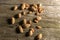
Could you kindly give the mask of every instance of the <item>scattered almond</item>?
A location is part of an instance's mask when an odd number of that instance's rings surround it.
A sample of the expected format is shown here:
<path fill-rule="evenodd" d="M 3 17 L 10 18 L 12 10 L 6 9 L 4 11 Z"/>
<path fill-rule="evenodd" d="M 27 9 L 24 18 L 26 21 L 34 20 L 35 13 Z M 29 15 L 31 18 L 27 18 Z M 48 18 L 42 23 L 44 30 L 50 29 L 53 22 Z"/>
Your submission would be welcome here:
<path fill-rule="evenodd" d="M 42 19 L 40 16 L 37 16 L 36 18 L 38 21 Z"/>
<path fill-rule="evenodd" d="M 43 27 L 40 26 L 36 26 L 37 29 L 41 29 Z"/>
<path fill-rule="evenodd" d="M 39 4 L 38 8 L 38 12 L 41 13 L 42 13 L 44 9 L 43 10 L 42 4 Z"/>
<path fill-rule="evenodd" d="M 39 15 L 41 13 L 36 12 L 38 13 L 35 13 L 35 15 Z"/>
<path fill-rule="evenodd" d="M 19 28 L 20 33 L 23 33 L 24 32 L 22 27 L 20 25 Z"/>
<path fill-rule="evenodd" d="M 32 36 L 34 32 L 34 29 L 32 27 L 29 31 L 29 36 Z"/>
<path fill-rule="evenodd" d="M 33 11 L 29 11 L 28 14 L 31 14 L 32 12 Z"/>
<path fill-rule="evenodd" d="M 27 10 L 30 6 L 30 5 L 26 3 L 25 6 L 26 4 L 26 8 Z"/>
<path fill-rule="evenodd" d="M 31 9 L 33 10 L 31 11 L 37 11 L 37 10 L 33 5 Z"/>
<path fill-rule="evenodd" d="M 13 16 L 11 19 L 11 23 L 14 24 L 15 22 L 15 18 Z"/>
<path fill-rule="evenodd" d="M 28 19 L 27 24 L 31 24 L 32 22 L 33 21 L 29 20 Z"/>
<path fill-rule="evenodd" d="M 26 12 L 22 12 L 22 15 L 26 15 Z"/>
<path fill-rule="evenodd" d="M 29 31 L 29 36 L 32 36 L 33 34 L 33 32 L 31 31 Z"/>
<path fill-rule="evenodd" d="M 32 25 L 29 24 L 23 24 L 23 28 L 28 28 Z"/>
<path fill-rule="evenodd" d="M 23 24 L 26 24 L 27 22 L 27 20 L 25 19 L 23 19 Z"/>
<path fill-rule="evenodd" d="M 37 4 L 33 4 L 34 7 L 37 8 Z"/>
<path fill-rule="evenodd" d="M 25 3 L 23 3 L 21 7 L 22 10 L 24 10 L 26 6 L 25 7 Z"/>
<path fill-rule="evenodd" d="M 17 7 L 19 6 L 15 5 L 13 10 L 17 10 L 19 8 Z"/>
<path fill-rule="evenodd" d="M 38 23 L 38 20 L 35 19 L 34 22 L 37 23 Z"/>
<path fill-rule="evenodd" d="M 39 13 L 42 13 L 44 9 L 41 7 L 39 7 L 38 10 Z"/>
<path fill-rule="evenodd" d="M 34 29 L 32 28 L 29 29 L 33 32 L 34 32 Z"/>
<path fill-rule="evenodd" d="M 21 13 L 19 13 L 18 16 L 18 18 L 21 18 Z"/>
<path fill-rule="evenodd" d="M 41 33 L 36 36 L 37 40 L 43 39 L 42 38 L 42 34 Z"/>

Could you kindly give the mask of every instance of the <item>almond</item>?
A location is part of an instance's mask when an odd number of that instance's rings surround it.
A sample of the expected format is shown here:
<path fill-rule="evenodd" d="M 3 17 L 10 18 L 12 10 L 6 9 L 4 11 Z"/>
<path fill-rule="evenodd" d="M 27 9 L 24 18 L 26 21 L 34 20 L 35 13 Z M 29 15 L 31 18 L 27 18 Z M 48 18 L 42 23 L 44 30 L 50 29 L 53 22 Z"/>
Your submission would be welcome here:
<path fill-rule="evenodd" d="M 19 8 L 17 7 L 19 6 L 15 5 L 13 10 L 17 10 Z"/>
<path fill-rule="evenodd" d="M 37 23 L 38 23 L 38 20 L 35 19 L 34 22 Z"/>
<path fill-rule="evenodd" d="M 33 32 L 34 32 L 34 29 L 33 28 L 29 29 Z"/>
<path fill-rule="evenodd" d="M 42 38 L 42 34 L 41 33 L 37 35 L 37 40 L 43 39 Z"/>
<path fill-rule="evenodd" d="M 29 24 L 23 24 L 23 28 L 28 28 L 32 25 Z"/>
<path fill-rule="evenodd" d="M 14 24 L 15 22 L 15 18 L 13 16 L 11 19 L 11 23 Z"/>
<path fill-rule="evenodd" d="M 27 22 L 27 20 L 25 19 L 23 19 L 23 24 L 26 24 Z"/>
<path fill-rule="evenodd" d="M 29 36 L 32 36 L 34 32 L 34 29 L 32 27 L 29 31 Z"/>
<path fill-rule="evenodd" d="M 43 27 L 40 26 L 36 26 L 37 29 L 41 29 Z"/>
<path fill-rule="evenodd" d="M 21 13 L 19 13 L 18 16 L 18 18 L 21 18 Z"/>
<path fill-rule="evenodd" d="M 24 32 L 22 27 L 20 25 L 19 28 L 20 33 L 23 33 Z"/>
<path fill-rule="evenodd" d="M 25 7 L 25 3 L 23 3 L 21 7 L 22 10 L 24 10 L 26 6 Z"/>
<path fill-rule="evenodd" d="M 37 16 L 36 18 L 38 21 L 42 19 L 40 16 Z"/>

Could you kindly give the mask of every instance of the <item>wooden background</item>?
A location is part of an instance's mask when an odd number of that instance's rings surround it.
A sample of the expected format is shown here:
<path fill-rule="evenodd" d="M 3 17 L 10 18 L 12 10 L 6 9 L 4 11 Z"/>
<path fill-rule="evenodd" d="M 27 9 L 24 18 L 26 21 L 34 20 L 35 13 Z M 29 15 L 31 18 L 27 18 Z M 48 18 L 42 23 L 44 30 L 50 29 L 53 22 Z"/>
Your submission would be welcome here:
<path fill-rule="evenodd" d="M 0 40 L 34 40 L 34 38 L 37 34 L 42 33 L 43 35 L 43 39 L 41 40 L 60 40 L 60 0 L 0 0 Z M 31 37 L 26 37 L 25 35 L 28 30 L 29 29 L 25 29 L 25 32 L 23 33 L 19 33 L 21 34 L 16 33 L 16 28 L 18 27 L 20 19 L 16 19 L 16 23 L 13 25 L 11 25 L 7 23 L 7 19 L 11 17 L 11 16 L 15 16 L 14 15 L 19 13 L 20 11 L 21 10 L 13 11 L 9 9 L 15 5 L 19 5 L 18 6 L 22 3 L 27 3 L 31 4 L 36 3 L 37 4 L 38 3 L 42 3 L 43 4 L 44 12 L 40 15 L 42 16 L 42 20 L 37 24 L 32 23 L 32 27 L 36 28 L 34 27 L 37 25 L 41 25 L 42 27 L 43 28 L 39 30 L 35 29 L 34 35 Z M 21 16 L 23 17 L 21 19 L 25 18 L 24 17 L 28 19 L 32 19 L 31 20 L 36 16 L 32 14 L 29 15 L 25 16 Z"/>

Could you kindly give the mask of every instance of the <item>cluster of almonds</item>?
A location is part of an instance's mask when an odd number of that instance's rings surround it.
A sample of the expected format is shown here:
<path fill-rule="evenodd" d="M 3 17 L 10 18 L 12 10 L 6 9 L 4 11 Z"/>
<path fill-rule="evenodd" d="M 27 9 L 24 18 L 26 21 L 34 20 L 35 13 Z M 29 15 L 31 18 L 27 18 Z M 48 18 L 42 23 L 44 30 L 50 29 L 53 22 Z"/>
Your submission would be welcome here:
<path fill-rule="evenodd" d="M 21 10 L 25 10 L 25 9 L 29 10 L 30 9 L 29 13 L 36 12 L 38 13 L 35 13 L 35 15 L 39 15 L 43 10 L 42 5 L 41 7 L 41 3 L 40 5 L 38 4 L 30 4 L 32 5 L 25 3 L 24 3 L 20 6 L 21 8 Z M 31 20 L 23 19 L 22 21 L 22 25 L 18 26 L 19 32 L 22 33 L 23 33 L 25 28 L 29 28 L 30 28 L 29 30 L 27 34 L 30 36 L 32 36 L 34 33 L 34 28 L 31 28 L 30 29 L 32 21 Z M 34 24 L 35 23 L 37 23 L 42 19 L 40 18 L 42 17 L 38 16 L 37 17 L 33 19 Z M 24 12 L 22 13 L 20 13 L 16 15 L 18 18 L 21 18 L 22 14 L 25 15 L 27 13 Z M 42 39 L 42 34 L 41 33 L 37 35 L 36 38 L 38 40 Z M 15 24 L 15 17 L 11 17 L 11 22 L 10 20 L 11 24 Z M 16 7 L 15 5 L 13 10 L 17 10 L 18 8 L 17 4 Z M 37 29 L 41 29 L 43 27 L 39 26 L 36 26 Z"/>
<path fill-rule="evenodd" d="M 20 9 L 23 10 L 28 9 L 26 10 L 33 11 L 39 13 L 43 12 L 44 9 L 43 9 L 41 4 L 30 4 L 24 3 L 22 4 L 18 7 L 16 4 L 13 9 L 14 10 Z"/>

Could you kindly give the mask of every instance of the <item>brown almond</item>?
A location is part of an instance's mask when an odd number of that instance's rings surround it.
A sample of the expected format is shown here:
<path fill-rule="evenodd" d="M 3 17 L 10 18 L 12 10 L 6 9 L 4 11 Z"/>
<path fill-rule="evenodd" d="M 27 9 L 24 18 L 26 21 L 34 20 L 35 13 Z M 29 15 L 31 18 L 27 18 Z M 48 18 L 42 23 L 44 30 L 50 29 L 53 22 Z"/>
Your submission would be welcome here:
<path fill-rule="evenodd" d="M 33 4 L 34 7 L 37 8 L 37 4 Z"/>
<path fill-rule="evenodd" d="M 22 12 L 22 15 L 26 15 L 26 12 Z"/>
<path fill-rule="evenodd" d="M 13 16 L 11 19 L 11 23 L 14 24 L 15 22 L 15 18 Z"/>
<path fill-rule="evenodd" d="M 32 25 L 29 24 L 23 24 L 23 28 L 28 28 Z"/>
<path fill-rule="evenodd" d="M 40 16 L 37 16 L 36 18 L 38 21 L 42 19 Z"/>
<path fill-rule="evenodd" d="M 35 15 L 39 15 L 41 14 L 37 12 L 36 14 L 35 12 Z"/>
<path fill-rule="evenodd" d="M 21 7 L 21 8 L 23 11 L 26 7 L 25 3 L 23 3 Z"/>
<path fill-rule="evenodd" d="M 22 27 L 20 25 L 19 28 L 20 33 L 23 33 L 24 32 Z"/>
<path fill-rule="evenodd" d="M 37 23 L 38 23 L 38 20 L 35 19 L 34 22 Z"/>
<path fill-rule="evenodd" d="M 38 7 L 38 12 L 41 13 L 42 13 L 44 9 L 41 7 L 39 9 Z"/>
<path fill-rule="evenodd" d="M 40 26 L 36 26 L 37 29 L 41 29 L 43 27 Z"/>
<path fill-rule="evenodd" d="M 42 13 L 44 9 L 43 10 L 42 4 L 39 4 L 38 11 L 40 13 Z"/>
<path fill-rule="evenodd" d="M 30 29 L 29 30 L 29 36 L 32 36 L 34 32 L 34 29 L 32 28 Z"/>
<path fill-rule="evenodd" d="M 19 6 L 15 5 L 13 10 L 17 10 L 19 8 L 17 7 Z"/>
<path fill-rule="evenodd" d="M 32 7 L 32 11 L 37 11 L 37 10 L 33 5 Z"/>
<path fill-rule="evenodd" d="M 26 8 L 27 10 L 30 6 L 30 5 L 26 3 L 25 6 L 26 4 Z"/>
<path fill-rule="evenodd" d="M 28 19 L 27 24 L 31 24 L 32 22 L 33 21 L 29 20 Z"/>
<path fill-rule="evenodd" d="M 30 31 L 34 32 L 34 30 L 35 29 L 31 28 Z"/>
<path fill-rule="evenodd" d="M 23 19 L 23 24 L 26 24 L 27 22 L 27 20 L 25 19 Z"/>
<path fill-rule="evenodd" d="M 33 34 L 33 32 L 31 31 L 29 31 L 29 36 L 32 36 Z"/>
<path fill-rule="evenodd" d="M 42 33 L 41 33 L 37 35 L 37 40 L 43 39 L 42 38 Z"/>
<path fill-rule="evenodd" d="M 18 16 L 18 18 L 21 18 L 21 13 L 19 13 Z"/>
<path fill-rule="evenodd" d="M 29 11 L 28 14 L 31 14 L 32 12 L 33 11 Z"/>

